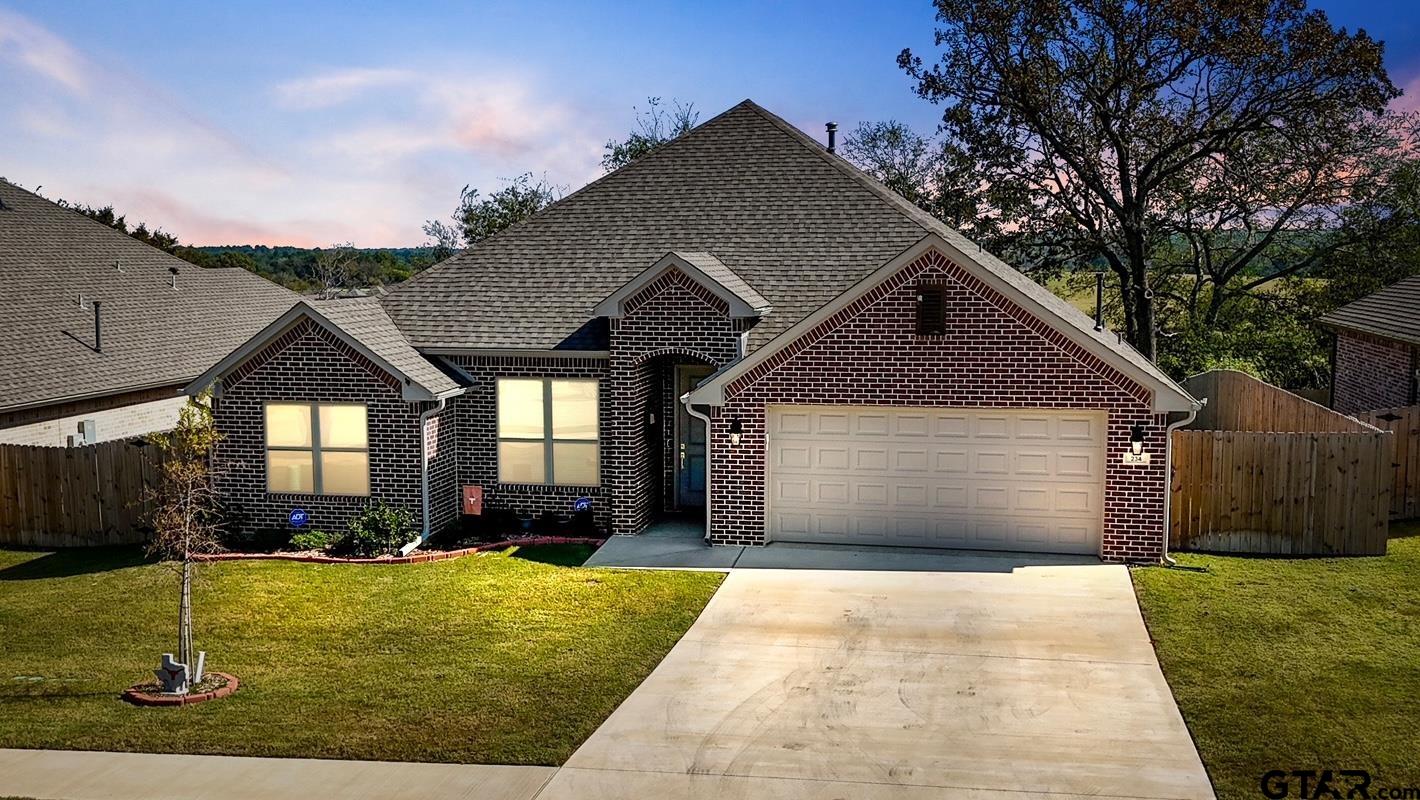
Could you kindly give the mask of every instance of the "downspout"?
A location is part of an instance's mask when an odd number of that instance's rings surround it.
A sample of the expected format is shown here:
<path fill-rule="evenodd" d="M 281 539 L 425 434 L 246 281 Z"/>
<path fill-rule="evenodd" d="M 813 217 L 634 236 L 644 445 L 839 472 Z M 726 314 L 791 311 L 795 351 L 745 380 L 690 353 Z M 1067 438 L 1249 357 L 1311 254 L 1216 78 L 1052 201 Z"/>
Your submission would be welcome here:
<path fill-rule="evenodd" d="M 1165 499 L 1163 514 L 1163 551 L 1160 559 L 1164 565 L 1171 568 L 1179 568 L 1178 564 L 1169 554 L 1169 529 L 1171 522 L 1171 508 L 1173 491 L 1172 480 L 1173 471 L 1172 454 L 1172 433 L 1176 430 L 1192 423 L 1208 401 L 1208 397 L 1193 402 L 1187 416 L 1179 421 L 1166 426 L 1165 461 L 1166 476 Z"/>
<path fill-rule="evenodd" d="M 446 409 L 447 399 L 440 397 L 436 406 L 421 413 L 419 420 L 421 477 L 422 515 L 422 531 L 417 539 L 403 546 L 400 551 L 400 555 L 406 555 L 428 539 L 430 535 L 430 500 L 429 477 L 429 459 L 427 435 L 427 426 L 429 419 Z"/>
<path fill-rule="evenodd" d="M 712 423 L 710 417 L 695 410 L 689 401 L 690 393 L 686 393 L 680 399 L 684 405 L 688 414 L 704 422 L 706 429 L 705 476 L 705 523 L 704 540 L 709 543 L 711 527 L 711 464 L 713 448 L 713 436 Z"/>

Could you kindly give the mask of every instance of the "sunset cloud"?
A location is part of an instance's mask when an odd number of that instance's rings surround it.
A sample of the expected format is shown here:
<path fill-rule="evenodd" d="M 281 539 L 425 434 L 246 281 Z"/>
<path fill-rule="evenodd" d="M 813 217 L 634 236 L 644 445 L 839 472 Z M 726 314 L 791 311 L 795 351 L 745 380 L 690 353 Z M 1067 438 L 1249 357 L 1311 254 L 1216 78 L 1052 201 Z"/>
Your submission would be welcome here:
<path fill-rule="evenodd" d="M 372 90 L 411 84 L 418 76 L 406 70 L 381 68 L 351 68 L 332 71 L 282 82 L 275 87 L 273 91 L 279 105 L 291 109 L 321 109 L 343 104 Z"/>
<path fill-rule="evenodd" d="M 60 85 L 74 94 L 86 94 L 88 90 L 83 57 L 67 43 L 47 30 L 18 14 L 0 8 L 0 63 L 9 62 Z"/>

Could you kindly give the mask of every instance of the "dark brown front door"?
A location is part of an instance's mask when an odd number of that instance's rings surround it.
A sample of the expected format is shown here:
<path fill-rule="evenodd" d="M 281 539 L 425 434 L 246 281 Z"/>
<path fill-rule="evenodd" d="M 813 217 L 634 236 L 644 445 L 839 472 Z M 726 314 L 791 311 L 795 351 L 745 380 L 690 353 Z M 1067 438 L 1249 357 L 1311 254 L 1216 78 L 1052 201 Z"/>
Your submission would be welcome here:
<path fill-rule="evenodd" d="M 704 422 L 688 414 L 679 399 L 713 371 L 709 366 L 683 365 L 676 368 L 676 410 L 675 439 L 676 505 L 680 508 L 703 507 L 705 502 L 706 432 Z"/>

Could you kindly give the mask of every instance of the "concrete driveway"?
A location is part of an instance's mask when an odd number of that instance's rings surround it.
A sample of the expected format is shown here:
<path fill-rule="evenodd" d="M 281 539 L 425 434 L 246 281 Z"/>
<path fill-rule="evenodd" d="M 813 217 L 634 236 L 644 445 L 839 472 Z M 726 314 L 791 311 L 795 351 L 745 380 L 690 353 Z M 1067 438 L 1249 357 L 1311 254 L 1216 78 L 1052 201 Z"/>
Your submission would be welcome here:
<path fill-rule="evenodd" d="M 684 639 L 553 778 L 538 798 L 814 798 L 918 798 L 1100 795 L 1153 798 L 1205 798 L 1213 795 L 1203 767 L 1153 655 L 1125 567 L 1049 565 L 986 571 L 916 572 L 813 570 L 735 570 Z"/>

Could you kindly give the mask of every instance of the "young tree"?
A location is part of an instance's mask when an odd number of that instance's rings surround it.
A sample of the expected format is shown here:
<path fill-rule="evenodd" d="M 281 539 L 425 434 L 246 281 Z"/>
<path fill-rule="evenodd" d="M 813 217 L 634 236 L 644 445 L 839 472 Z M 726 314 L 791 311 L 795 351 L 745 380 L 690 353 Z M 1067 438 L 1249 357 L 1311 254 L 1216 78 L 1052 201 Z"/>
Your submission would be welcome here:
<path fill-rule="evenodd" d="M 339 296 L 342 290 L 352 285 L 356 276 L 359 254 L 351 242 L 333 244 L 328 248 L 315 250 L 312 266 L 312 274 L 322 299 L 331 299 Z"/>
<path fill-rule="evenodd" d="M 149 554 L 176 564 L 180 577 L 177 660 L 195 671 L 192 629 L 192 583 L 194 556 L 220 551 L 220 510 L 214 484 L 213 449 L 218 440 L 207 398 L 195 398 L 182 409 L 177 426 L 170 432 L 154 435 L 149 439 L 160 451 L 159 484 L 151 496 L 154 506 L 150 519 L 154 537 L 148 546 Z"/>
<path fill-rule="evenodd" d="M 1338 247 L 1352 237 L 1335 213 L 1385 175 L 1386 153 L 1398 144 L 1398 124 L 1385 107 L 1399 93 L 1382 66 L 1382 46 L 1364 33 L 1335 29 L 1322 11 L 1308 11 L 1303 0 L 936 0 L 940 61 L 932 67 L 906 49 L 898 63 L 916 82 L 919 95 L 944 105 L 943 134 L 982 182 L 1017 187 L 1028 203 L 998 209 L 1031 267 L 1068 268 L 1103 262 L 1114 275 L 1121 297 L 1125 335 L 1147 357 L 1156 351 L 1155 290 L 1175 287 L 1170 270 L 1188 270 L 1223 301 L 1234 288 L 1251 289 L 1269 272 L 1306 269 L 1311 247 Z M 1187 258 L 1166 268 L 1155 258 L 1166 248 Z"/>
<path fill-rule="evenodd" d="M 647 101 L 647 110 L 643 112 L 636 110 L 635 127 L 624 141 L 609 140 L 605 146 L 605 153 L 601 162 L 605 172 L 611 172 L 651 152 L 666 143 L 686 133 L 697 125 L 700 116 L 693 103 L 683 104 L 674 98 L 669 109 L 663 108 L 661 97 L 650 97 Z"/>

